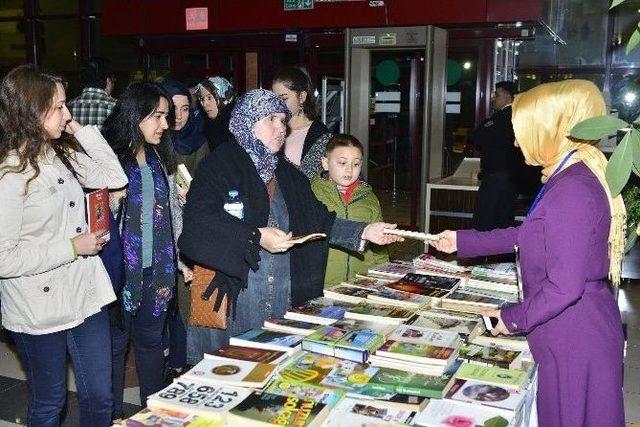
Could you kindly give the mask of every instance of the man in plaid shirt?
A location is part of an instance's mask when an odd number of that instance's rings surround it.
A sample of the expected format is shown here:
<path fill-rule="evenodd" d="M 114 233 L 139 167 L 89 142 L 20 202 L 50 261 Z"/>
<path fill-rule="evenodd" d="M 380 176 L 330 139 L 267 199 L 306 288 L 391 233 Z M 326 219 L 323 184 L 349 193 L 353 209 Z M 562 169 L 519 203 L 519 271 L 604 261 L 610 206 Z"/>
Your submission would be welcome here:
<path fill-rule="evenodd" d="M 82 125 L 95 125 L 101 130 L 104 121 L 114 108 L 116 101 L 111 95 L 115 84 L 115 75 L 110 63 L 107 59 L 98 57 L 90 59 L 83 67 L 83 79 L 85 87 L 82 94 L 68 103 L 68 107 L 74 119 Z"/>

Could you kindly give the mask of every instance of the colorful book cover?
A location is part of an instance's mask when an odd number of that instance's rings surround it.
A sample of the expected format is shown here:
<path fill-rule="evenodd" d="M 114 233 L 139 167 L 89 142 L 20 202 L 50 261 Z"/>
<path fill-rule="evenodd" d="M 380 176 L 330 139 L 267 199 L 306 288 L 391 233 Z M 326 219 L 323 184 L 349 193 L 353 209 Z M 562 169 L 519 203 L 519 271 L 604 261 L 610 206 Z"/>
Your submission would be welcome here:
<path fill-rule="evenodd" d="M 443 398 L 445 393 L 448 388 L 452 378 L 453 372 L 447 372 L 441 376 L 430 376 L 399 370 L 386 368 L 382 368 L 371 378 L 366 387 L 392 393 L 399 393 L 411 395 L 415 395 L 430 398 Z"/>
<path fill-rule="evenodd" d="M 397 425 L 410 425 L 415 415 L 415 412 L 394 408 L 387 405 L 383 402 L 350 398 L 344 398 L 332 412 L 325 424 L 326 427 L 349 426 Z"/>
<path fill-rule="evenodd" d="M 128 427 L 218 427 L 222 427 L 224 423 L 220 420 L 213 420 L 173 410 L 153 409 L 145 408 L 122 422 L 121 425 Z"/>
<path fill-rule="evenodd" d="M 378 305 L 367 303 L 359 303 L 349 308 L 345 314 L 345 317 L 350 318 L 365 318 L 372 321 L 379 321 L 392 320 L 401 322 L 410 318 L 415 312 L 412 310 L 398 307 Z"/>
<path fill-rule="evenodd" d="M 154 409 L 162 409 L 183 411 L 192 414 L 223 420 L 226 412 L 241 402 L 250 394 L 250 390 L 239 388 L 235 388 L 228 386 L 212 385 L 198 381 L 191 381 L 180 378 L 162 390 L 149 396 L 147 402 L 148 407 Z"/>
<path fill-rule="evenodd" d="M 283 318 L 270 318 L 265 320 L 263 329 L 280 332 L 291 333 L 301 335 L 309 335 L 319 327 L 318 324 Z"/>
<path fill-rule="evenodd" d="M 453 332 L 464 338 L 477 335 L 480 331 L 479 321 L 475 320 L 467 320 L 463 318 L 456 318 L 447 316 L 431 315 L 421 312 L 410 324 L 414 326 Z"/>
<path fill-rule="evenodd" d="M 88 225 L 88 231 L 91 233 L 98 233 L 98 237 L 109 240 L 110 236 L 109 193 L 108 188 L 103 188 L 86 194 L 86 201 Z"/>
<path fill-rule="evenodd" d="M 450 291 L 445 290 L 413 282 L 403 281 L 396 281 L 386 285 L 387 288 L 392 289 L 398 291 L 420 295 L 433 298 L 441 298 L 447 295 Z"/>
<path fill-rule="evenodd" d="M 331 288 L 324 289 L 324 296 L 335 300 L 339 300 L 349 302 L 357 302 L 361 301 L 366 300 L 369 295 L 377 293 L 376 289 L 367 289 L 359 287 L 347 285 L 338 285 Z"/>
<path fill-rule="evenodd" d="M 280 379 L 275 379 L 265 390 L 265 392 L 286 396 L 293 395 L 301 399 L 312 399 L 313 401 L 322 403 L 331 408 L 335 406 L 345 395 L 344 391 L 317 386 L 309 383 L 296 383 Z"/>
<path fill-rule="evenodd" d="M 426 305 L 431 301 L 429 297 L 412 293 L 400 291 L 386 287 L 379 288 L 376 293 L 368 295 L 368 299 L 372 302 L 375 302 L 384 304 L 415 308 L 419 308 Z"/>
<path fill-rule="evenodd" d="M 260 363 L 222 358 L 206 354 L 204 359 L 197 364 L 181 377 L 187 380 L 191 380 L 197 382 L 204 382 L 210 384 L 225 384 L 249 387 L 263 387 L 270 378 L 278 365 Z"/>
<path fill-rule="evenodd" d="M 497 307 L 501 305 L 506 302 L 505 300 L 469 292 L 458 291 L 454 291 L 448 295 L 443 300 L 443 304 L 450 301 L 452 302 Z"/>
<path fill-rule="evenodd" d="M 460 347 L 459 358 L 463 359 L 466 361 L 486 364 L 508 369 L 512 368 L 512 364 L 520 354 L 521 352 L 513 350 L 509 350 L 495 347 L 477 345 L 475 344 L 466 344 Z"/>
<path fill-rule="evenodd" d="M 289 312 L 285 314 L 285 318 L 296 320 L 311 321 L 316 321 L 323 324 L 328 324 L 332 323 L 336 320 L 342 319 L 347 309 L 351 304 L 322 297 L 308 301 L 306 304 L 294 308 Z"/>
<path fill-rule="evenodd" d="M 230 339 L 230 343 L 234 345 L 241 345 L 243 342 L 250 346 L 250 343 L 266 344 L 286 348 L 293 348 L 299 345 L 302 341 L 304 337 L 300 335 L 271 331 L 267 331 L 255 328 L 247 331 Z"/>
<path fill-rule="evenodd" d="M 451 357 L 455 355 L 455 349 L 451 347 L 442 347 L 430 345 L 408 343 L 388 340 L 378 350 L 375 354 L 384 355 L 388 357 L 401 356 L 407 356 L 411 359 L 416 360 L 424 360 L 425 363 L 438 363 L 447 362 Z"/>
<path fill-rule="evenodd" d="M 411 282 L 416 283 L 421 285 L 444 290 L 448 291 L 452 290 L 459 284 L 460 280 L 456 278 L 430 275 L 414 273 L 408 273 L 399 281 L 404 282 Z"/>
<path fill-rule="evenodd" d="M 249 361 L 260 363 L 277 363 L 287 356 L 287 353 L 283 351 L 264 349 L 252 347 L 248 347 L 229 345 L 219 349 L 211 355 L 233 359 Z"/>
<path fill-rule="evenodd" d="M 425 328 L 412 324 L 409 325 L 400 325 L 389 335 L 388 339 L 391 340 L 416 344 L 430 345 L 442 347 L 455 347 L 459 341 L 459 337 L 456 332 Z"/>
<path fill-rule="evenodd" d="M 392 261 L 369 268 L 368 272 L 368 276 L 375 278 L 392 278 L 397 280 L 401 278 L 405 275 L 409 273 L 415 273 L 416 269 L 411 262 L 401 261 Z"/>
<path fill-rule="evenodd" d="M 303 350 L 307 350 L 358 362 L 363 363 L 368 359 L 369 352 L 373 351 L 379 347 L 384 341 L 383 337 L 372 330 L 364 328 L 360 329 L 353 328 L 347 329 L 340 328 L 333 325 L 326 325 L 304 339 L 302 346 Z"/>
<path fill-rule="evenodd" d="M 511 412 L 517 412 L 521 407 L 525 398 L 525 392 L 504 387 L 469 380 L 455 379 L 450 389 L 446 394 L 446 399 L 475 404 L 480 404 L 493 407 Z"/>
<path fill-rule="evenodd" d="M 282 426 L 295 426 L 299 427 L 308 426 L 312 424 L 317 425 L 325 418 L 328 411 L 327 405 L 317 402 L 312 399 L 301 399 L 294 395 L 285 396 L 269 393 L 254 393 L 237 406 L 229 411 L 228 422 L 229 426 L 244 426 L 249 425 L 251 421 Z"/>
<path fill-rule="evenodd" d="M 485 366 L 467 363 L 462 363 L 455 376 L 457 378 L 482 382 L 484 383 L 519 389 L 522 389 L 528 382 L 528 375 L 526 371 L 500 368 L 492 366 Z"/>
<path fill-rule="evenodd" d="M 488 407 L 480 405 L 469 405 L 464 403 L 446 400 L 440 400 L 432 399 L 424 410 L 414 418 L 414 425 L 426 427 L 448 427 L 453 426 L 484 427 L 507 427 L 513 418 L 504 416 L 504 412 Z"/>

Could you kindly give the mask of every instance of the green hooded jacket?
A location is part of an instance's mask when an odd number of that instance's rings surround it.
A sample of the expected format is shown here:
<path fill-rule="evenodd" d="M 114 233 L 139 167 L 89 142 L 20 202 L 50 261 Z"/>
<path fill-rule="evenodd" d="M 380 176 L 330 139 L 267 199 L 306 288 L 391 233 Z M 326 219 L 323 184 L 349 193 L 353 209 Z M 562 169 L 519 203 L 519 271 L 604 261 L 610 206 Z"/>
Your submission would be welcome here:
<path fill-rule="evenodd" d="M 336 212 L 337 217 L 340 218 L 371 223 L 382 221 L 382 213 L 379 201 L 368 184 L 364 182 L 360 183 L 353 192 L 350 201 L 346 207 L 334 182 L 327 178 L 325 174 L 314 176 L 311 181 L 311 187 L 317 199 L 326 205 L 329 211 Z M 333 286 L 354 278 L 356 274 L 366 274 L 369 267 L 389 260 L 388 252 L 384 246 L 380 246 L 369 243 L 368 248 L 363 254 L 342 249 L 330 248 L 328 256 L 327 267 L 325 278 L 325 288 Z"/>

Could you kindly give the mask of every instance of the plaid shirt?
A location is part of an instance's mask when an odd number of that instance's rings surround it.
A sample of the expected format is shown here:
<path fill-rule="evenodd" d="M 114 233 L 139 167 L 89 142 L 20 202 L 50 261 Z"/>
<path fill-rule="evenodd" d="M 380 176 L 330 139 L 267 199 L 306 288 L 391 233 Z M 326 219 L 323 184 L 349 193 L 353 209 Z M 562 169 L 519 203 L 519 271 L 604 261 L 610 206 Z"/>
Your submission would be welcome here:
<path fill-rule="evenodd" d="M 89 125 L 96 125 L 101 130 L 103 123 L 112 111 L 117 101 L 104 90 L 97 88 L 90 87 L 84 89 L 81 95 L 68 103 L 68 107 L 74 119 L 79 122 L 82 126 Z"/>

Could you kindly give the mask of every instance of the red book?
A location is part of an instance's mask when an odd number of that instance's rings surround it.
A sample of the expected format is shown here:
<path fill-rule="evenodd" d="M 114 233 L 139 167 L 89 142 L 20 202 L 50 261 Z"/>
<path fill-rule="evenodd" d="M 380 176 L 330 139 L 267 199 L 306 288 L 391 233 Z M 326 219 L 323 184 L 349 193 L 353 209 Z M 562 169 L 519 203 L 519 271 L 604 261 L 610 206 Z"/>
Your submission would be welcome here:
<path fill-rule="evenodd" d="M 110 237 L 110 226 L 109 203 L 109 193 L 108 189 L 104 188 L 86 194 L 86 198 L 87 212 L 89 232 L 93 233 L 97 232 L 98 236 L 108 241 Z"/>

